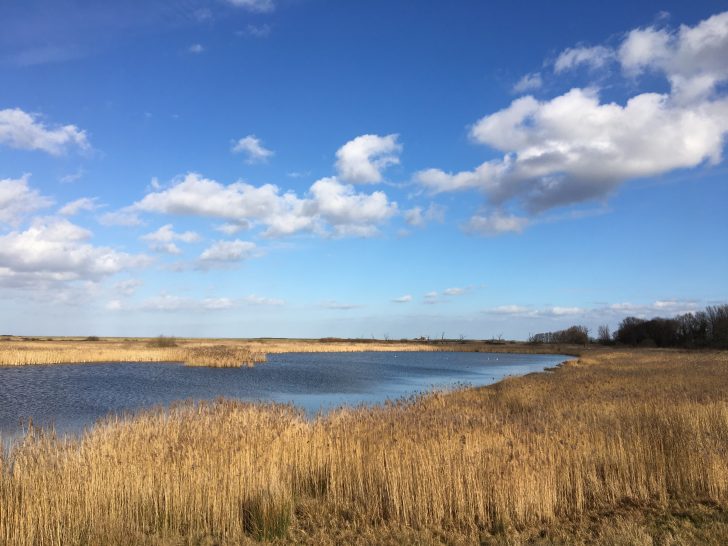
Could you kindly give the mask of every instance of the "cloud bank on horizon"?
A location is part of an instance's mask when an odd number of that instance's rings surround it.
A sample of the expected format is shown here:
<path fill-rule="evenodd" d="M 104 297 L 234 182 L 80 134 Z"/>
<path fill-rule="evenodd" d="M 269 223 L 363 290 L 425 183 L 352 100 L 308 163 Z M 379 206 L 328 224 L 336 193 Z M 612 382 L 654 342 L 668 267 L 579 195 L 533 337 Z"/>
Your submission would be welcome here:
<path fill-rule="evenodd" d="M 291 247 L 315 244 L 341 249 L 345 241 L 374 238 L 404 241 L 426 231 L 447 232 L 451 242 L 474 235 L 517 237 L 540 230 L 542 225 L 580 216 L 589 205 L 605 206 L 628 182 L 699 168 L 715 169 L 722 163 L 728 124 L 728 12 L 722 12 L 691 25 L 669 26 L 663 23 L 636 28 L 601 43 L 577 43 L 544 60 L 542 70 L 526 73 L 511 85 L 511 102 L 472 121 L 462 135 L 485 156 L 481 163 L 458 171 L 437 165 L 448 162 L 446 154 L 430 153 L 417 164 L 407 157 L 408 141 L 418 139 L 404 127 L 380 134 L 363 129 L 333 150 L 321 150 L 331 169 L 303 185 L 282 179 L 258 184 L 242 178 L 228 179 L 187 166 L 195 160 L 179 158 L 178 175 L 162 183 L 155 177 L 145 191 L 124 202 L 89 194 L 67 199 L 29 173 L 36 161 L 68 166 L 74 158 L 117 153 L 110 148 L 98 153 L 93 132 L 74 119 L 58 121 L 31 106 L 0 105 L 0 145 L 7 153 L 24 154 L 29 170 L 18 173 L 0 172 L 0 292 L 10 296 L 30 293 L 40 302 L 48 293 L 65 303 L 98 295 L 106 312 L 137 313 L 147 311 L 215 313 L 250 307 L 285 308 L 290 297 L 248 295 L 205 295 L 193 287 L 188 295 L 170 294 L 159 281 L 157 293 L 137 294 L 156 284 L 139 280 L 139 276 L 199 275 L 207 279 L 241 269 L 267 255 L 282 255 Z M 524 319 L 615 318 L 619 313 L 693 310 L 693 300 L 654 300 L 659 303 L 537 306 L 518 304 L 484 305 L 467 311 L 497 322 L 506 317 Z M 281 148 L 257 126 L 255 134 L 244 129 L 228 142 L 227 153 L 252 169 L 274 166 L 280 157 L 297 152 Z M 379 310 L 391 303 L 399 310 L 422 304 L 450 304 L 464 296 L 473 296 L 482 289 L 450 287 L 444 278 L 439 285 L 418 291 L 402 284 L 379 298 Z M 368 307 L 348 292 L 343 303 L 318 289 L 309 304 L 324 310 L 353 311 Z M 226 0 L 227 6 L 262 17 L 281 11 L 273 0 Z M 548 95 L 566 77 L 579 83 Z M 231 290 L 230 281 L 210 282 L 211 290 Z M 60 177 L 72 184 L 85 173 L 80 167 L 77 174 Z M 208 52 L 208 47 L 195 41 L 189 52 Z M 613 98 L 615 86 L 628 91 L 624 100 Z M 201 22 L 214 19 L 212 12 L 196 18 Z M 469 145 L 458 142 L 444 145 L 443 149 Z M 459 195 L 468 206 L 452 205 Z M 225 152 L 225 140 L 220 137 L 219 150 Z M 660 308 L 659 301 L 674 302 Z"/>

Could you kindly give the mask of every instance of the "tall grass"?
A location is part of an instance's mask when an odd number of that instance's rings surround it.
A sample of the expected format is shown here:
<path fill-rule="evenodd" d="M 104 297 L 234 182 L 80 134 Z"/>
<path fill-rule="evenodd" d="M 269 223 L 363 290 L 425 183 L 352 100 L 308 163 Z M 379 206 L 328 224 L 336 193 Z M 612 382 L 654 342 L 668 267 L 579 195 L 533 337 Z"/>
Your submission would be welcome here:
<path fill-rule="evenodd" d="M 161 336 L 150 340 L 102 340 L 91 343 L 85 340 L 17 341 L 10 341 L 0 345 L 0 365 L 30 365 L 76 363 L 122 362 L 181 362 L 191 366 L 230 367 L 252 366 L 266 360 L 265 354 L 243 343 L 201 340 L 185 341 Z"/>
<path fill-rule="evenodd" d="M 350 352 L 373 351 L 402 352 L 424 351 L 511 352 L 565 354 L 577 354 L 582 348 L 574 346 L 555 345 L 501 344 L 495 345 L 484 342 L 416 342 L 350 341 L 323 342 L 316 340 L 241 340 L 183 339 L 160 336 L 152 339 L 101 339 L 93 337 L 89 338 L 62 339 L 54 338 L 43 340 L 5 337 L 0 345 L 0 365 L 30 365 L 76 363 L 121 362 L 182 362 L 192 365 L 201 365 L 217 367 L 250 366 L 266 360 L 265 354 L 300 352 Z"/>
<path fill-rule="evenodd" d="M 199 543 L 234 544 L 253 539 L 280 539 L 317 543 L 326 535 L 334 542 L 346 542 L 351 532 L 375 543 L 387 529 L 437 530 L 440 537 L 457 536 L 468 542 L 534 533 L 627 505 L 657 507 L 706 501 L 728 510 L 728 353 L 608 352 L 591 354 L 554 372 L 509 379 L 490 387 L 423 396 L 377 408 L 344 409 L 309 421 L 293 407 L 223 401 L 179 405 L 167 410 L 148 411 L 126 421 L 112 418 L 92 428 L 79 440 L 64 440 L 33 430 L 0 461 L 0 542 L 13 545 L 56 544 Z M 643 530 L 626 525 L 628 536 L 644 536 Z"/>

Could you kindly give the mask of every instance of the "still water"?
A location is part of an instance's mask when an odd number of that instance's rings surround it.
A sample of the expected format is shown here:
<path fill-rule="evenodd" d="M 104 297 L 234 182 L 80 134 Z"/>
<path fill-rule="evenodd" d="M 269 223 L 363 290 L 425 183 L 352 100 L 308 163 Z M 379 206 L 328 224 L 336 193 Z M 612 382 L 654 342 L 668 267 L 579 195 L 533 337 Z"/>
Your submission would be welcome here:
<path fill-rule="evenodd" d="M 567 360 L 567 356 L 442 352 L 361 352 L 357 353 L 293 353 L 270 355 L 268 362 L 252 368 L 220 369 L 189 367 L 174 363 L 116 363 L 40 366 L 0 367 L 0 435 L 6 440 L 17 436 L 28 419 L 41 426 L 53 425 L 58 432 L 77 432 L 107 414 L 128 412 L 181 400 L 207 400 L 223 397 L 252 401 L 290 402 L 302 408 L 310 415 L 346 404 L 350 405 L 379 403 L 425 391 L 463 385 L 483 385 L 493 383 L 509 375 L 519 375 L 539 371 Z"/>

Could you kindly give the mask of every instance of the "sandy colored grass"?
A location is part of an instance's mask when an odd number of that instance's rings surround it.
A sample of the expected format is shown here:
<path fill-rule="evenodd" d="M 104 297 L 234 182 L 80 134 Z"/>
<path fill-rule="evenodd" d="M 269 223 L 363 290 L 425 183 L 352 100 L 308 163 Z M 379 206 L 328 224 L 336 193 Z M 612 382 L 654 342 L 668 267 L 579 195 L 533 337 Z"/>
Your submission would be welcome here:
<path fill-rule="evenodd" d="M 73 363 L 133 362 L 181 362 L 191 366 L 232 367 L 252 366 L 257 363 L 266 361 L 265 355 L 246 344 L 222 340 L 176 340 L 169 338 L 155 339 L 106 339 L 90 341 L 79 339 L 65 339 L 33 340 L 13 339 L 0 342 L 0 365 L 43 365 Z"/>
<path fill-rule="evenodd" d="M 263 340 L 143 338 L 133 339 L 106 338 L 90 340 L 82 338 L 24 338 L 5 336 L 0 339 L 0 365 L 44 365 L 74 363 L 133 362 L 181 362 L 194 366 L 227 367 L 251 366 L 265 361 L 267 354 L 299 352 L 350 352 L 373 351 L 401 352 L 418 351 L 462 351 L 573 354 L 582 348 L 572 346 L 515 344 L 491 344 L 484 342 L 389 342 L 372 340 L 361 341 L 349 340 L 335 341 L 271 339 Z"/>
<path fill-rule="evenodd" d="M 269 539 L 280 543 L 357 544 L 526 544 L 725 544 L 728 535 L 728 352 L 605 351 L 586 353 L 580 360 L 550 372 L 508 379 L 493 386 L 425 396 L 377 408 L 346 409 L 310 421 L 292 407 L 223 401 L 144 412 L 128 420 L 111 419 L 90 429 L 81 439 L 64 441 L 33 430 L 0 461 L 0 543 L 20 546 L 42 544 L 237 544 Z"/>

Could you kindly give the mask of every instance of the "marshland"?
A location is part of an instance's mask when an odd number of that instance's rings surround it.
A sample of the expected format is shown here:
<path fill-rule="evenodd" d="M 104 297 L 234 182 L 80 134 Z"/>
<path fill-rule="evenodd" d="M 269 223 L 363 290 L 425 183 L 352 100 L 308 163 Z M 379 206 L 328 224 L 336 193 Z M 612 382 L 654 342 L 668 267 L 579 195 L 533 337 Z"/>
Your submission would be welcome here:
<path fill-rule="evenodd" d="M 0 479 L 0 540 L 7 544 L 235 544 L 268 541 L 286 543 L 554 544 L 559 543 L 636 544 L 723 544 L 728 538 L 728 357 L 726 351 L 626 350 L 606 348 L 585 350 L 565 364 L 545 372 L 510 378 L 490 386 L 431 393 L 372 407 L 345 408 L 311 418 L 294 406 L 224 400 L 181 403 L 124 417 L 108 417 L 79 436 L 63 438 L 33 427 L 2 456 Z"/>

